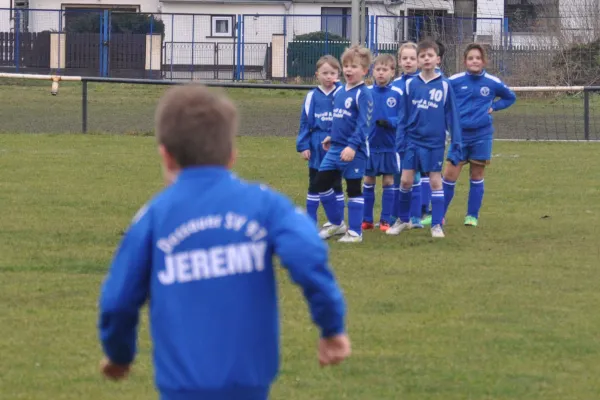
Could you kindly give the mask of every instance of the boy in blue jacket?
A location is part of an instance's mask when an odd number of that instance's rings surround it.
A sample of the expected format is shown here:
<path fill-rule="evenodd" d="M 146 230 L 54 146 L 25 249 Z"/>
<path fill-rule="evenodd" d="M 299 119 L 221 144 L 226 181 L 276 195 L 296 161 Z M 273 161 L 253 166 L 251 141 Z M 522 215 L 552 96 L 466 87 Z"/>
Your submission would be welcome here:
<path fill-rule="evenodd" d="M 272 259 L 277 254 L 295 283 L 301 287 L 310 309 L 313 321 L 320 328 L 319 359 L 321 365 L 337 364 L 350 355 L 350 344 L 345 332 L 345 302 L 328 263 L 327 249 L 318 235 L 314 222 L 283 196 L 261 185 L 242 181 L 229 171 L 235 160 L 234 139 L 237 128 L 237 111 L 228 99 L 201 86 L 188 85 L 171 88 L 159 102 L 156 114 L 156 135 L 166 181 L 169 185 L 137 212 L 116 253 L 101 290 L 98 328 L 101 345 L 106 357 L 101 366 L 104 375 L 114 380 L 126 377 L 136 354 L 139 313 L 142 306 L 148 301 L 156 386 L 162 400 L 266 400 L 279 369 L 279 323 L 275 276 Z"/>
<path fill-rule="evenodd" d="M 465 226 L 477 226 L 484 193 L 484 169 L 491 161 L 494 129 L 492 113 L 508 108 L 516 102 L 516 95 L 498 78 L 486 72 L 484 68 L 487 60 L 485 50 L 481 45 L 475 43 L 468 45 L 464 53 L 464 61 L 467 71 L 451 76 L 449 80 L 455 94 L 462 131 L 462 139 L 461 154 L 458 165 L 448 161 L 445 171 L 443 181 L 446 212 L 454 196 L 455 184 L 465 163 L 470 163 L 470 187 L 468 199 L 467 213 L 464 222 Z M 451 151 L 448 155 L 449 160 L 456 158 L 456 153 Z"/>

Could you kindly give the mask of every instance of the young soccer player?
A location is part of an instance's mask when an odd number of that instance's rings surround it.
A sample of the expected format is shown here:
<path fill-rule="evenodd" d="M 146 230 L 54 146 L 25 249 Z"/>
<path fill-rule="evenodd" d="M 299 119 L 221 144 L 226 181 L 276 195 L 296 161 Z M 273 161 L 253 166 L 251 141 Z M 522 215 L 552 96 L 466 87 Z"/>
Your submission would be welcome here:
<path fill-rule="evenodd" d="M 316 76 L 319 86 L 308 93 L 302 107 L 299 132 L 296 143 L 296 149 L 308 163 L 309 171 L 309 183 L 306 204 L 307 214 L 316 221 L 319 204 L 319 195 L 315 186 L 315 177 L 326 152 L 323 148 L 322 141 L 330 135 L 331 129 L 333 109 L 333 95 L 339 84 L 339 75 L 341 67 L 337 59 L 330 55 L 325 55 L 318 60 L 316 66 Z M 344 212 L 344 196 L 342 188 L 341 176 L 334 184 L 333 189 L 343 216 Z"/>
<path fill-rule="evenodd" d="M 318 356 L 321 365 L 337 364 L 350 354 L 350 344 L 345 332 L 345 306 L 343 296 L 328 265 L 328 252 L 317 232 L 313 221 L 283 196 L 261 185 L 242 181 L 229 171 L 235 161 L 234 138 L 237 127 L 237 110 L 227 98 L 198 84 L 170 88 L 159 102 L 156 114 L 156 135 L 163 169 L 168 186 L 137 212 L 116 253 L 101 289 L 98 326 L 100 342 L 106 358 L 101 365 L 102 374 L 116 381 L 127 376 L 135 356 L 140 309 L 148 301 L 153 348 L 155 381 L 162 400 L 204 399 L 209 400 L 266 400 L 279 368 L 279 323 L 273 255 L 277 255 L 295 283 L 301 287 L 309 305 L 313 321 L 321 329 Z"/>
<path fill-rule="evenodd" d="M 410 228 L 409 214 L 412 188 L 415 171 L 421 171 L 429 173 L 432 190 L 432 222 L 431 233 L 433 238 L 443 238 L 442 220 L 444 211 L 444 194 L 442 188 L 441 172 L 444 159 L 446 130 L 450 130 L 452 137 L 451 148 L 460 154 L 461 133 L 458 116 L 455 105 L 454 94 L 448 80 L 435 71 L 438 59 L 438 48 L 434 41 L 425 40 L 419 43 L 417 52 L 421 70 L 418 75 L 407 80 L 405 95 L 405 110 L 398 114 L 404 116 L 403 123 L 399 123 L 397 137 L 398 151 L 401 155 L 402 165 L 400 196 L 400 217 L 386 233 L 392 235 L 397 235 L 402 231 Z"/>
<path fill-rule="evenodd" d="M 323 228 L 319 234 L 324 239 L 337 235 L 346 234 L 339 240 L 343 242 L 362 242 L 362 223 L 364 212 L 364 200 L 361 189 L 362 181 L 365 172 L 367 160 L 369 156 L 368 139 L 374 130 L 373 111 L 373 99 L 370 91 L 364 83 L 363 79 L 368 72 L 371 61 L 370 50 L 357 44 L 345 50 L 341 58 L 346 84 L 337 90 L 334 97 L 334 106 L 331 136 L 326 138 L 323 143 L 324 147 L 328 151 L 320 166 L 316 181 L 316 186 L 328 219 L 333 225 Z M 348 198 L 348 230 L 336 204 L 335 194 L 332 188 L 333 184 L 340 175 L 345 179 Z"/>
<path fill-rule="evenodd" d="M 490 162 L 492 154 L 493 136 L 493 120 L 492 113 L 508 108 L 516 102 L 516 95 L 498 77 L 488 74 L 485 70 L 487 59 L 485 50 L 481 45 L 474 43 L 468 45 L 464 53 L 465 72 L 454 75 L 449 79 L 456 96 L 457 106 L 460 116 L 462 132 L 462 141 L 461 158 L 449 152 L 448 156 L 450 160 L 459 159 L 459 163 L 448 162 L 445 169 L 443 182 L 445 203 L 445 211 L 449 206 L 453 197 L 456 182 L 465 163 L 470 163 L 470 187 L 468 199 L 467 213 L 464 222 L 465 226 L 477 226 L 484 193 L 484 174 L 485 168 Z"/>
<path fill-rule="evenodd" d="M 429 174 L 424 172 L 421 181 L 421 212 L 422 214 L 421 225 L 431 225 L 432 216 L 431 215 L 431 194 L 432 196 Z M 443 58 L 445 54 L 445 46 L 440 40 L 436 39 L 435 42 L 439 50 L 437 64 L 435 70 L 438 73 L 443 77 L 445 77 L 442 68 L 443 62 Z M 448 132 L 446 136 L 446 141 L 449 142 L 450 138 Z"/>
<path fill-rule="evenodd" d="M 417 75 L 418 73 L 417 45 L 412 42 L 406 42 L 401 45 L 398 51 L 398 63 L 402 69 L 402 75 L 394 80 L 392 83 L 393 86 L 398 88 L 404 93 L 406 89 L 406 80 Z M 415 171 L 415 176 L 412 191 L 410 214 L 411 229 L 423 228 L 421 221 L 422 217 L 421 196 L 421 175 L 419 171 Z M 394 188 L 395 198 L 394 202 L 393 223 L 396 220 L 400 209 L 399 204 L 400 174 L 394 174 Z"/>
<path fill-rule="evenodd" d="M 368 138 L 369 144 L 369 156 L 363 185 L 364 195 L 364 214 L 362 230 L 374 229 L 373 216 L 373 211 L 375 199 L 375 193 L 376 177 L 382 175 L 382 209 L 380 218 L 379 229 L 383 231 L 387 230 L 390 226 L 391 215 L 394 204 L 393 176 L 399 172 L 399 161 L 395 148 L 395 141 L 398 116 L 398 109 L 402 100 L 402 90 L 391 85 L 391 81 L 395 75 L 396 60 L 391 54 L 381 54 L 375 58 L 373 65 L 373 73 L 375 84 L 368 87 L 371 91 L 374 106 L 373 117 L 376 126 L 372 136 Z"/>

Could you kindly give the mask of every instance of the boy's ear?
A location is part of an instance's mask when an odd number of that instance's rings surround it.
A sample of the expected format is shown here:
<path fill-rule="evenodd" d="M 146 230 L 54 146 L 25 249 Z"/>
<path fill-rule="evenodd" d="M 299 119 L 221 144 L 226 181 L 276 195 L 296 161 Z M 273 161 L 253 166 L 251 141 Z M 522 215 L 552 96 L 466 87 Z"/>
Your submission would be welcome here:
<path fill-rule="evenodd" d="M 229 162 L 228 161 L 227 167 L 228 169 L 232 169 L 235 164 L 236 160 L 237 160 L 238 152 L 237 148 L 234 148 L 231 154 Z"/>
<path fill-rule="evenodd" d="M 159 144 L 158 148 L 162 161 L 163 165 L 169 170 L 175 170 L 179 168 L 179 167 L 176 161 L 172 155 L 171 155 L 163 144 Z"/>

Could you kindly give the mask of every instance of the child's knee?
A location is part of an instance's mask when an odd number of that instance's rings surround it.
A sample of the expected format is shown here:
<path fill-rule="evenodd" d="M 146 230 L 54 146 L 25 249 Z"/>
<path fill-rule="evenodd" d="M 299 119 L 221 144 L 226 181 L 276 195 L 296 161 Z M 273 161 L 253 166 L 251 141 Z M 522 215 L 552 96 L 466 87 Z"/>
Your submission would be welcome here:
<path fill-rule="evenodd" d="M 480 180 L 484 178 L 485 165 L 471 163 L 470 174 L 471 181 L 472 180 L 476 180 L 476 181 Z"/>
<path fill-rule="evenodd" d="M 319 171 L 315 179 L 315 186 L 316 192 L 322 193 L 328 191 L 333 188 L 334 183 L 336 180 L 339 171 Z"/>
<path fill-rule="evenodd" d="M 346 182 L 347 190 L 347 194 L 349 198 L 358 197 L 362 195 L 362 187 L 361 179 L 347 179 Z"/>
<path fill-rule="evenodd" d="M 390 186 L 394 184 L 394 176 L 392 175 L 383 175 L 382 180 L 382 185 L 385 186 Z"/>
<path fill-rule="evenodd" d="M 442 180 L 441 173 L 439 172 L 431 172 L 429 175 L 430 182 L 430 186 L 432 190 L 441 190 L 442 188 Z"/>

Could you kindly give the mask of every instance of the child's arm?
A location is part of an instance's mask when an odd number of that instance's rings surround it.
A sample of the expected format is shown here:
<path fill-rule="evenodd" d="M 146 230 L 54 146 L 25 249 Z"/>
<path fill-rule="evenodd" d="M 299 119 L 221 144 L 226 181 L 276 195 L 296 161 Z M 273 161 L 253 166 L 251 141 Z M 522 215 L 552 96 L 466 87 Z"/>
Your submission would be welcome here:
<path fill-rule="evenodd" d="M 152 257 L 151 217 L 147 207 L 143 207 L 135 216 L 131 226 L 125 235 L 116 253 L 109 271 L 102 286 L 99 303 L 99 319 L 98 323 L 99 337 L 105 354 L 112 364 L 121 365 L 130 365 L 135 357 L 137 338 L 137 329 L 139 318 L 139 311 L 147 299 L 149 292 L 149 285 Z"/>
<path fill-rule="evenodd" d="M 312 105 L 312 99 L 313 93 L 311 90 L 307 95 L 303 103 L 301 113 L 299 130 L 296 142 L 296 146 L 297 152 L 302 152 L 310 149 L 310 138 L 311 128 L 309 120 L 309 116 L 311 111 Z"/>
<path fill-rule="evenodd" d="M 451 145 L 452 154 L 456 155 L 456 157 L 460 157 L 461 155 L 462 132 L 460 124 L 460 118 L 457 110 L 453 87 L 448 82 L 447 96 L 445 104 L 445 115 L 446 127 L 445 131 L 450 131 L 451 137 Z M 456 165 L 455 161 L 457 162 L 460 160 L 450 160 Z"/>
<path fill-rule="evenodd" d="M 493 111 L 499 111 L 508 108 L 516 102 L 516 94 L 502 82 L 497 84 L 495 89 L 496 95 L 501 100 L 494 101 L 491 107 Z"/>
<path fill-rule="evenodd" d="M 348 147 L 355 151 L 362 145 L 363 147 L 368 137 L 372 136 L 375 126 L 374 121 L 372 121 L 374 105 L 373 104 L 373 99 L 370 91 L 365 89 L 361 91 L 358 97 L 358 110 L 357 123 L 354 131 L 348 141 Z"/>
<path fill-rule="evenodd" d="M 268 229 L 270 241 L 283 266 L 287 269 L 293 282 L 301 287 L 305 298 L 308 303 L 312 320 L 320 329 L 322 338 L 332 337 L 344 333 L 346 308 L 344 298 L 339 286 L 328 263 L 328 251 L 326 246 L 320 238 L 312 220 L 285 198 L 276 195 L 273 203 L 270 222 Z"/>

